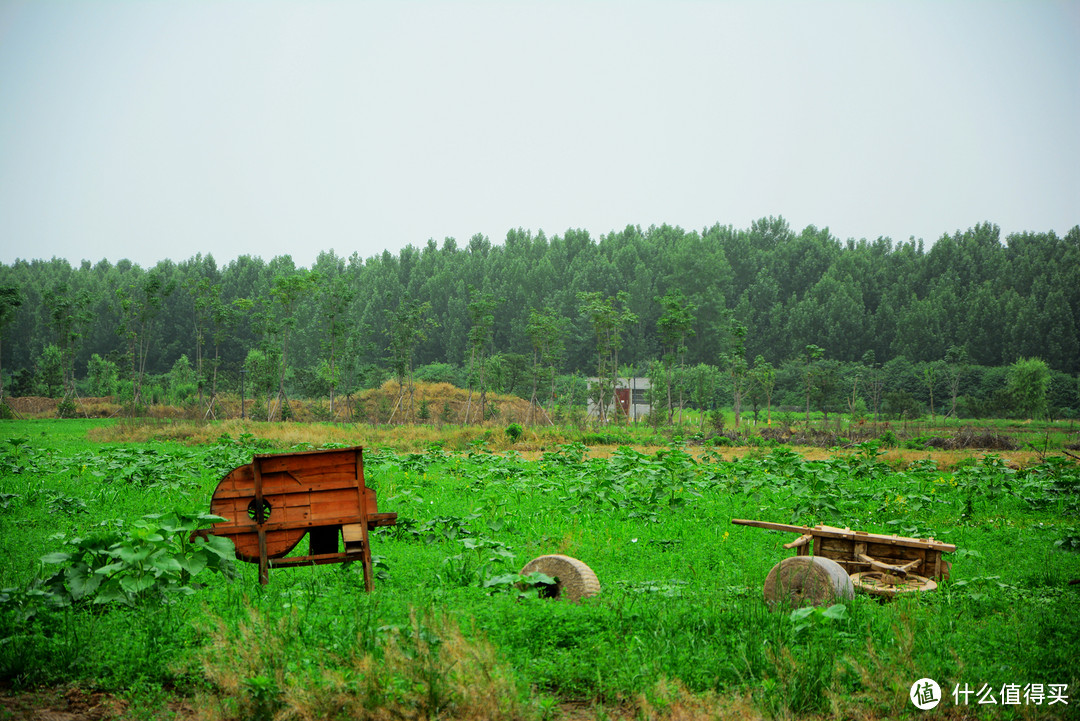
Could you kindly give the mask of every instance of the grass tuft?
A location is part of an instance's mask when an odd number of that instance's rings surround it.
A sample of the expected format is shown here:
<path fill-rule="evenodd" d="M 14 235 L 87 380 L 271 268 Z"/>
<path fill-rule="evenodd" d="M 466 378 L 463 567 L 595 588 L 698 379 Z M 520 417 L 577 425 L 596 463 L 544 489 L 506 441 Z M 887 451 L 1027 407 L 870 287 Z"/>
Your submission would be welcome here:
<path fill-rule="evenodd" d="M 354 652 L 346 659 L 337 658 L 333 653 L 314 654 L 304 645 L 304 630 L 297 614 L 287 614 L 276 621 L 251 608 L 247 621 L 230 625 L 218 618 L 208 629 L 211 640 L 202 653 L 203 672 L 214 690 L 198 699 L 199 712 L 209 719 L 275 720 L 280 721 L 338 718 L 378 721 L 386 719 L 524 719 L 531 713 L 513 672 L 486 640 L 467 638 L 456 623 L 446 615 L 431 613 L 422 617 L 413 612 L 406 626 L 380 629 L 372 651 L 365 650 L 365 639 L 358 639 Z"/>

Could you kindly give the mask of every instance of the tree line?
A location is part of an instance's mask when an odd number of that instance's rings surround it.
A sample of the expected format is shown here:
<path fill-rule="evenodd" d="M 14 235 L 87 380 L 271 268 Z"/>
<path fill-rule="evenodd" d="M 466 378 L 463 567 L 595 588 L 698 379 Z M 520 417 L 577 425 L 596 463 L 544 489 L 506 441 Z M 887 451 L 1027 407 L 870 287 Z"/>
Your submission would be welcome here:
<path fill-rule="evenodd" d="M 668 415 L 695 399 L 749 408 L 762 388 L 760 373 L 776 372 L 776 400 L 786 405 L 842 409 L 847 395 L 874 408 L 870 376 L 885 373 L 881 395 L 903 391 L 926 410 L 944 395 L 967 399 L 967 412 L 1002 412 L 1008 407 L 1004 369 L 1026 359 L 1040 358 L 1051 378 L 1051 406 L 1077 409 L 1075 377 L 1080 370 L 1080 225 L 1059 238 L 1054 232 L 1002 234 L 989 222 L 939 239 L 926 249 L 921 241 L 840 240 L 813 225 L 795 233 L 783 218 L 769 217 L 741 230 L 720 224 L 694 232 L 671 226 L 631 227 L 593 239 L 586 231 L 570 230 L 558 237 L 512 229 L 500 245 L 479 234 L 460 246 L 453 238 L 365 258 L 322 252 L 310 268 L 298 267 L 288 255 L 268 260 L 244 255 L 220 267 L 209 254 L 143 268 L 128 261 L 70 264 L 63 259 L 20 261 L 0 267 L 0 378 L 7 395 L 125 392 L 134 401 L 149 402 L 166 387 L 185 387 L 205 404 L 223 389 L 235 393 L 241 375 L 279 416 L 289 397 L 337 397 L 397 376 L 404 393 L 413 377 L 450 380 L 476 391 L 476 418 L 485 418 L 486 391 L 496 388 L 551 405 L 569 375 L 599 377 L 592 392 L 609 402 L 618 376 L 651 375 Z"/>

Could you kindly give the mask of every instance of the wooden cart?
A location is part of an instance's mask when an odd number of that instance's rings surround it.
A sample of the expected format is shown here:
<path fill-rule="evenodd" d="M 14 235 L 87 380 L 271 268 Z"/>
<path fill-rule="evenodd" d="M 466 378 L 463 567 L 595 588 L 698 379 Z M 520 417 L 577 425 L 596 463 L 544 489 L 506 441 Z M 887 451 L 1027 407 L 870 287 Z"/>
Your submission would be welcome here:
<path fill-rule="evenodd" d="M 234 469 L 221 480 L 212 496 L 210 512 L 227 519 L 204 532 L 229 538 L 234 542 L 238 559 L 258 563 L 260 584 L 268 583 L 269 569 L 351 561 L 361 561 L 365 588 L 369 592 L 374 587 L 369 532 L 371 528 L 396 524 L 397 513 L 378 513 L 375 490 L 365 486 L 362 447 L 353 448 L 280 454 L 255 455 L 251 463 Z M 309 538 L 309 555 L 284 558 L 306 534 Z"/>
<path fill-rule="evenodd" d="M 923 539 L 871 533 L 820 525 L 813 528 L 754 520 L 732 519 L 734 524 L 798 533 L 799 537 L 783 547 L 796 549 L 796 556 L 816 556 L 829 559 L 839 565 L 848 574 L 855 589 L 880 596 L 895 596 L 903 593 L 934 590 L 937 586 L 936 580 L 948 579 L 951 567 L 941 554 L 956 551 L 956 546 L 929 538 Z"/>

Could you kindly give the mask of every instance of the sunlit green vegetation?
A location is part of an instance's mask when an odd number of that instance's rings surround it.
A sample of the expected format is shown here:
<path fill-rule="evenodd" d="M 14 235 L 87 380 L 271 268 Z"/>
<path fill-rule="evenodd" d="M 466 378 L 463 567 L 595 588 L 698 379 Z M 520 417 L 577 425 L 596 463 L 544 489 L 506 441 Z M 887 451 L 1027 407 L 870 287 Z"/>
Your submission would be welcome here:
<path fill-rule="evenodd" d="M 220 476 L 257 453 L 319 447 L 317 440 L 290 447 L 226 424 L 211 442 L 87 443 L 91 421 L 8 421 L 0 462 L 0 678 L 17 687 L 73 682 L 122 694 L 148 713 L 180 694 L 208 717 L 260 719 L 330 717 L 556 718 L 574 708 L 599 718 L 615 716 L 841 717 L 894 718 L 908 713 L 911 682 L 929 676 L 951 690 L 953 684 L 1068 684 L 1071 697 L 1080 689 L 1075 580 L 1080 578 L 1080 466 L 1058 452 L 1018 465 L 1003 451 L 940 468 L 930 459 L 885 464 L 876 440 L 809 460 L 782 444 L 743 449 L 737 458 L 724 447 L 688 447 L 675 440 L 648 454 L 624 447 L 598 459 L 581 442 L 558 443 L 525 457 L 514 450 L 495 453 L 480 440 L 457 453 L 436 444 L 418 453 L 369 447 L 364 468 L 382 509 L 399 513 L 399 524 L 374 533 L 378 577 L 374 593 L 365 595 L 357 566 L 272 570 L 268 587 L 258 586 L 257 569 L 190 540 Z M 766 609 L 761 582 L 794 536 L 730 525 L 734 516 L 811 525 L 817 522 L 953 542 L 952 576 L 934 593 L 884 604 L 867 596 L 809 614 Z M 505 581 L 533 557 L 561 552 L 585 561 L 601 579 L 602 594 L 579 604 L 546 601 Z M 1025 708 L 998 706 L 979 713 L 1020 718 Z"/>

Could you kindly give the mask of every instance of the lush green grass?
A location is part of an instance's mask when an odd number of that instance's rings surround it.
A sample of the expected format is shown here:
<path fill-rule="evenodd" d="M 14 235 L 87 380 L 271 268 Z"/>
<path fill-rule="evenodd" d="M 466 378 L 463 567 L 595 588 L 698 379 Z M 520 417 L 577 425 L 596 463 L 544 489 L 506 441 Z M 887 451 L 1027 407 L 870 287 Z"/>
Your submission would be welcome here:
<path fill-rule="evenodd" d="M 650 456 L 624 448 L 609 459 L 590 459 L 584 446 L 570 445 L 533 460 L 484 452 L 366 453 L 366 480 L 379 491 L 380 509 L 399 512 L 400 524 L 377 533 L 373 546 L 387 572 L 370 595 L 363 593 L 358 568 L 336 566 L 272 571 L 269 587 L 259 587 L 254 566 L 239 563 L 234 581 L 205 569 L 190 578 L 146 571 L 147 587 L 132 586 L 131 603 L 94 603 L 94 592 L 71 603 L 71 587 L 34 583 L 71 563 L 40 561 L 109 531 L 117 543 L 158 548 L 170 542 L 161 519 L 139 520 L 148 514 L 202 513 L 221 474 L 267 449 L 253 437 L 193 447 L 174 443 L 92 444 L 82 440 L 90 422 L 3 422 L 7 445 L 0 457 L 0 587 L 0 677 L 15 685 L 75 681 L 129 692 L 147 707 L 166 693 L 196 694 L 210 715 L 256 718 L 348 709 L 354 717 L 379 717 L 361 699 L 419 714 L 476 717 L 549 715 L 554 700 L 582 699 L 658 715 L 695 699 L 738 698 L 764 715 L 830 714 L 890 718 L 915 711 L 906 698 L 912 681 L 931 676 L 950 691 L 954 684 L 1069 684 L 1070 697 L 1080 693 L 1080 637 L 1076 630 L 1080 553 L 1063 550 L 1080 544 L 1080 470 L 1067 458 L 1016 472 L 997 456 L 941 473 L 927 462 L 899 471 L 880 463 L 874 447 L 812 463 L 780 446 L 738 461 L 692 457 L 677 446 Z M 761 584 L 793 535 L 730 525 L 736 517 L 808 524 L 823 522 L 871 531 L 934 537 L 957 545 L 951 579 L 935 593 L 885 604 L 859 595 L 840 610 L 805 617 L 766 609 Z M 577 605 L 523 597 L 506 584 L 482 585 L 544 553 L 565 553 L 585 561 L 602 581 L 602 595 Z M 483 708 L 463 690 L 485 680 L 488 696 L 510 699 L 503 708 Z M 99 574 L 135 575 L 130 565 Z"/>

